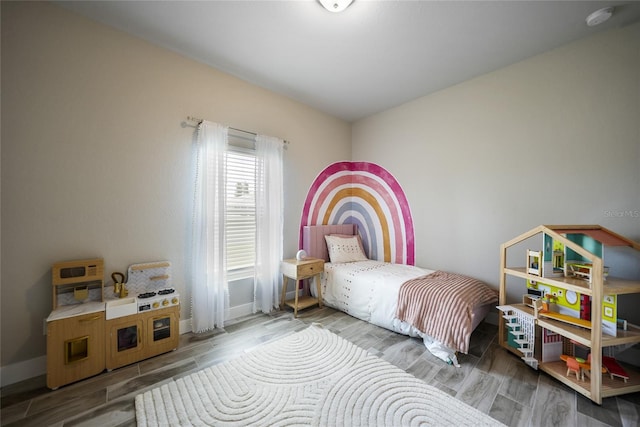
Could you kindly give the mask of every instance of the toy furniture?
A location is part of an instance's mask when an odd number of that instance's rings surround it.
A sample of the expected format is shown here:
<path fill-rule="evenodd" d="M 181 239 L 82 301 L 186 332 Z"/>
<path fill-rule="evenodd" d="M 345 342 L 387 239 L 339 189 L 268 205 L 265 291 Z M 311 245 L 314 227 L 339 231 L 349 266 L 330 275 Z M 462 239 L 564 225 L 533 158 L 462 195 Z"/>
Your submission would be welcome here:
<path fill-rule="evenodd" d="M 588 264 L 566 263 L 564 271 L 565 271 L 565 276 L 570 276 L 581 277 L 585 279 L 589 282 L 593 281 L 592 280 L 592 272 L 593 266 Z"/>
<path fill-rule="evenodd" d="M 543 260 L 542 251 L 527 250 L 527 263 L 528 273 L 534 275 L 539 276 L 543 276 Z"/>
<path fill-rule="evenodd" d="M 566 357 L 565 359 L 567 367 L 567 371 L 566 376 L 569 376 L 570 373 L 575 373 L 577 381 L 584 377 L 581 377 L 581 369 L 580 365 L 576 359 L 572 357 Z"/>
<path fill-rule="evenodd" d="M 611 379 L 618 377 L 623 379 L 626 384 L 629 379 L 629 376 L 625 370 L 618 364 L 615 358 L 611 357 L 603 356 L 602 362 L 604 366 L 610 375 Z"/>
<path fill-rule="evenodd" d="M 537 363 L 526 361 L 532 368 L 538 368 L 598 404 L 602 404 L 603 398 L 636 392 L 640 392 L 640 371 L 628 366 L 623 367 L 612 358 L 603 355 L 603 349 L 640 343 L 640 326 L 627 323 L 627 330 L 616 329 L 618 300 L 630 294 L 640 294 L 640 278 L 633 280 L 610 277 L 603 261 L 605 247 L 617 247 L 616 251 L 640 264 L 640 244 L 598 225 L 540 225 L 502 244 L 500 250 L 500 300 L 498 309 L 505 313 L 525 312 L 529 314 L 535 324 L 535 342 L 530 345 L 535 348 L 540 342 L 542 350 L 546 344 L 542 342 L 541 331 L 545 329 L 562 337 L 563 346 L 572 347 L 574 342 L 589 349 L 592 355 L 589 361 L 578 362 L 576 378 L 569 374 L 576 373 L 576 364 L 552 355 L 543 360 L 545 351 L 536 352 L 532 355 L 509 343 L 512 327 L 506 319 L 499 324 L 499 342 L 503 348 L 521 357 L 533 358 Z M 551 304 L 545 311 L 540 300 L 529 296 L 523 299 L 527 304 L 507 300 L 507 295 L 518 295 L 516 286 L 520 286 L 522 296 L 533 286 L 543 296 L 550 294 L 559 300 L 560 304 Z M 527 260 L 525 266 L 507 266 L 507 260 Z M 522 251 L 522 247 L 527 248 L 526 253 L 507 257 L 509 251 Z M 562 260 L 564 264 L 564 274 L 557 274 L 549 270 L 557 270 Z M 604 368 L 609 375 L 588 375 L 592 372 L 602 372 Z M 560 257 L 559 245 L 563 247 L 564 261 Z M 565 355 L 576 359 L 576 355 L 562 351 Z M 543 249 L 537 254 L 538 247 Z M 546 262 L 549 268 L 543 268 Z"/>
<path fill-rule="evenodd" d="M 566 362 L 568 368 L 569 364 L 569 359 L 575 360 L 577 364 L 579 369 L 580 379 L 584 381 L 585 377 L 586 376 L 590 378 L 591 366 L 590 353 L 587 361 L 564 354 L 560 356 L 561 360 Z M 605 368 L 601 368 L 602 374 L 607 372 Z M 569 369 L 566 374 L 569 375 Z"/>

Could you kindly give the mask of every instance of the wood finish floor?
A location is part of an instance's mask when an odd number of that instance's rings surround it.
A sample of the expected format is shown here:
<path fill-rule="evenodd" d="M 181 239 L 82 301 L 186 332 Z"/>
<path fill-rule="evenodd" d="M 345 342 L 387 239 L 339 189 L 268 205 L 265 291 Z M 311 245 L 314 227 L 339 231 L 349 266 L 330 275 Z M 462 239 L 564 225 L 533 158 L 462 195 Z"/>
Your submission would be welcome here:
<path fill-rule="evenodd" d="M 497 327 L 483 322 L 472 335 L 470 353 L 459 357 L 462 368 L 450 366 L 431 355 L 425 348 L 421 340 L 408 338 L 371 325 L 329 308 L 303 310 L 295 320 L 290 311 L 276 313 L 270 316 L 261 314 L 240 319 L 213 333 L 202 336 L 183 334 L 178 350 L 72 384 L 53 391 L 47 389 L 45 377 L 39 377 L 1 388 L 1 426 L 136 426 L 134 400 L 137 394 L 208 366 L 228 360 L 264 343 L 305 328 L 316 321 L 335 333 L 462 401 L 477 408 L 509 426 L 638 426 L 640 418 L 640 393 L 606 399 L 600 407 L 543 373 L 533 370 L 497 344 Z"/>

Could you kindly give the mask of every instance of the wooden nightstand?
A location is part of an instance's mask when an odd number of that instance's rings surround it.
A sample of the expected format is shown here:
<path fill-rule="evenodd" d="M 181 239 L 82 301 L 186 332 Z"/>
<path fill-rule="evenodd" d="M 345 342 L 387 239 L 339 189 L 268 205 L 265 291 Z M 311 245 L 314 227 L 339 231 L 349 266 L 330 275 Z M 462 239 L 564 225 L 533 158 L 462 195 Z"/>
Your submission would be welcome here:
<path fill-rule="evenodd" d="M 281 262 L 281 271 L 283 275 L 283 285 L 281 299 L 281 306 L 288 305 L 294 309 L 294 317 L 297 317 L 297 313 L 299 309 L 303 309 L 311 306 L 317 304 L 322 308 L 321 282 L 320 277 L 324 268 L 324 260 L 316 258 L 307 258 L 300 261 L 296 259 L 286 259 Z M 308 295 L 299 297 L 299 290 L 297 287 L 297 281 L 309 278 L 315 278 L 317 289 L 317 298 L 312 297 L 310 291 Z M 285 298 L 288 279 L 292 279 L 296 282 L 295 298 L 291 300 L 285 301 Z"/>

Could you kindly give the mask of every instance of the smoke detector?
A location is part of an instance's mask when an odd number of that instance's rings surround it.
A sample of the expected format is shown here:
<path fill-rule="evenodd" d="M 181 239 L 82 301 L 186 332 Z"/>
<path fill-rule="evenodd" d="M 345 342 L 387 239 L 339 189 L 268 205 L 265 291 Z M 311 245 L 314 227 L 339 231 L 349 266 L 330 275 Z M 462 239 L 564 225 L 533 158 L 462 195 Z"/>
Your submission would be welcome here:
<path fill-rule="evenodd" d="M 592 13 L 586 18 L 586 22 L 588 26 L 592 27 L 600 24 L 610 19 L 613 14 L 614 7 L 607 7 L 598 10 Z"/>

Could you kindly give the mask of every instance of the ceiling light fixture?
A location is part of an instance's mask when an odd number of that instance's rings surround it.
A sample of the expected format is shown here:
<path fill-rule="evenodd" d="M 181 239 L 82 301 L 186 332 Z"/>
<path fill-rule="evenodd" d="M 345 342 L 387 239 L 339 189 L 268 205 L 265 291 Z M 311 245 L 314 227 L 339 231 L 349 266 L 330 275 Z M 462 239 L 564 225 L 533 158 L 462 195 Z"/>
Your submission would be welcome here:
<path fill-rule="evenodd" d="M 586 18 L 586 22 L 588 26 L 595 26 L 600 24 L 610 19 L 614 11 L 614 7 L 607 7 L 598 10 L 592 13 Z"/>
<path fill-rule="evenodd" d="M 318 0 L 324 8 L 331 12 L 341 12 L 345 10 L 354 0 Z"/>

